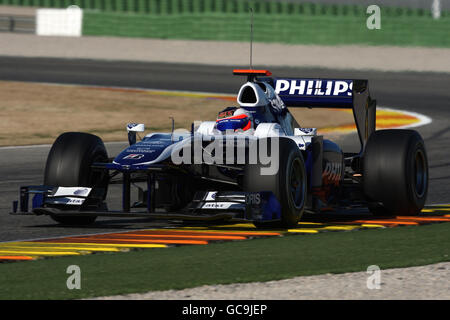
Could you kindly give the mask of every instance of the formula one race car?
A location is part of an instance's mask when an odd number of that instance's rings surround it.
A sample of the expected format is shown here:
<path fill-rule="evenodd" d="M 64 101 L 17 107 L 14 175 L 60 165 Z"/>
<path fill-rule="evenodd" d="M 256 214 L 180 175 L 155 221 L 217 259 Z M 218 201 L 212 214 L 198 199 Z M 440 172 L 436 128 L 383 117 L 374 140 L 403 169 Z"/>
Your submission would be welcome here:
<path fill-rule="evenodd" d="M 51 148 L 45 168 L 44 185 L 21 187 L 20 200 L 13 202 L 13 214 L 49 215 L 62 224 L 91 224 L 98 216 L 141 217 L 184 220 L 243 219 L 253 222 L 257 227 L 264 226 L 292 227 L 296 225 L 305 211 L 318 212 L 323 206 L 338 208 L 366 207 L 376 215 L 416 215 L 424 206 L 428 185 L 428 165 L 424 143 L 418 132 L 411 130 L 375 130 L 376 102 L 369 96 L 368 80 L 304 79 L 271 78 L 269 70 L 234 70 L 234 74 L 247 77 L 247 82 L 240 88 L 237 99 L 238 106 L 223 109 L 216 120 L 192 124 L 191 130 L 147 134 L 141 141 L 137 141 L 137 132 L 144 132 L 144 124 L 131 124 L 127 125 L 129 146 L 113 159 L 109 159 L 101 138 L 88 133 L 68 132 L 59 136 Z M 337 144 L 318 135 L 315 128 L 302 128 L 286 107 L 331 108 L 352 108 L 361 146 L 358 153 L 343 152 Z M 110 184 L 122 184 L 122 210 L 109 210 L 106 199 Z M 131 201 L 131 188 L 137 189 L 136 201 Z M 30 197 L 33 206 L 29 210 Z"/>

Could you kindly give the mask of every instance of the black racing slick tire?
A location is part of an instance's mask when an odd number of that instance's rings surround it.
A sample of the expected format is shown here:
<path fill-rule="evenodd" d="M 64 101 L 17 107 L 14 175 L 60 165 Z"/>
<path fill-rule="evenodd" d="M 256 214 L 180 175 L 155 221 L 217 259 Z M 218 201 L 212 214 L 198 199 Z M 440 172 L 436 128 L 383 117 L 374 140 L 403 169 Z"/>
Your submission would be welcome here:
<path fill-rule="evenodd" d="M 267 175 L 261 174 L 261 169 L 269 166 L 258 163 L 246 165 L 244 173 L 243 186 L 244 191 L 250 192 L 271 191 L 276 197 L 281 205 L 281 221 L 276 223 L 269 223 L 254 222 L 256 227 L 274 227 L 291 228 L 297 225 L 303 214 L 307 196 L 307 175 L 303 155 L 294 141 L 284 138 L 277 138 L 279 145 L 278 159 L 278 169 L 276 173 L 271 175 Z M 267 138 L 268 144 L 267 150 L 271 149 L 271 144 L 274 143 L 273 138 Z M 260 145 L 263 140 L 259 140 Z"/>
<path fill-rule="evenodd" d="M 419 214 L 424 206 L 428 189 L 428 165 L 427 156 L 423 140 L 419 133 L 413 130 L 394 130 L 375 131 L 370 137 L 365 149 L 363 166 L 364 192 L 367 198 L 369 210 L 376 215 L 398 215 L 403 216 Z"/>
<path fill-rule="evenodd" d="M 74 132 L 68 132 L 60 135 L 54 143 L 49 153 L 46 164 L 44 179 L 44 184 L 50 186 L 77 187 L 95 187 L 105 191 L 103 199 L 106 197 L 108 182 L 108 175 L 101 172 L 94 172 L 91 168 L 92 162 L 106 162 L 108 159 L 107 151 L 101 139 L 94 135 L 86 133 Z M 96 216 L 83 216 L 80 212 L 80 216 L 63 216 L 51 215 L 52 219 L 62 224 L 71 225 L 86 225 L 91 224 L 96 220 Z"/>

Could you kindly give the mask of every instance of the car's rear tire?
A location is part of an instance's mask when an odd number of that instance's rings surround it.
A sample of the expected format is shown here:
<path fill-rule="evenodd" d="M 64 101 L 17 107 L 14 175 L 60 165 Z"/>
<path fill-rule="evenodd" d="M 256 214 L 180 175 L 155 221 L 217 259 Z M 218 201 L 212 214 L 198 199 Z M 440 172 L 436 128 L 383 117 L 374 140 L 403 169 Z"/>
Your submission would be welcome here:
<path fill-rule="evenodd" d="M 424 142 L 419 133 L 413 130 L 380 130 L 373 133 L 370 137 L 365 149 L 363 166 L 364 192 L 368 200 L 369 211 L 377 215 L 416 215 L 420 213 L 425 203 L 428 187 L 428 162 Z"/>
<path fill-rule="evenodd" d="M 108 175 L 104 173 L 92 171 L 91 166 L 93 162 L 106 162 L 108 159 L 107 151 L 101 139 L 94 135 L 86 133 L 74 132 L 68 132 L 60 135 L 53 144 L 48 156 L 45 171 L 44 180 L 44 184 L 50 186 L 77 187 L 77 186 L 90 187 L 96 187 L 104 190 L 103 200 L 106 196 L 108 181 Z M 96 220 L 97 216 L 83 216 L 81 213 L 80 216 L 63 216 L 51 215 L 52 219 L 62 224 L 71 225 L 86 225 L 91 224 Z"/>
<path fill-rule="evenodd" d="M 243 190 L 249 192 L 272 191 L 281 205 L 281 221 L 278 223 L 271 223 L 255 222 L 255 227 L 276 227 L 291 228 L 297 225 L 303 214 L 305 206 L 307 194 L 307 178 L 305 164 L 302 154 L 294 141 L 284 138 L 279 138 L 279 151 L 276 157 L 279 162 L 278 169 L 276 173 L 272 175 L 262 175 L 260 170 L 269 165 L 255 164 L 246 165 L 243 183 Z M 268 145 L 274 142 L 268 137 Z M 268 146 L 267 150 L 272 149 Z"/>

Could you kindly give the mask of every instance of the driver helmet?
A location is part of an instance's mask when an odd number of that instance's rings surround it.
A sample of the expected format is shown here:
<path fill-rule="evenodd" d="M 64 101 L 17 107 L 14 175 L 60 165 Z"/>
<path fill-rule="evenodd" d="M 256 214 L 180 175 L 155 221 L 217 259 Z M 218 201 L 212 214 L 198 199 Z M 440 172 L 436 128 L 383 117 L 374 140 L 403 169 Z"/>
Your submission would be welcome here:
<path fill-rule="evenodd" d="M 252 117 L 250 113 L 244 109 L 240 108 L 234 108 L 228 108 L 219 114 L 219 118 L 216 120 L 216 124 L 217 130 L 222 131 L 232 130 L 235 131 L 242 130 L 244 132 L 253 128 Z"/>

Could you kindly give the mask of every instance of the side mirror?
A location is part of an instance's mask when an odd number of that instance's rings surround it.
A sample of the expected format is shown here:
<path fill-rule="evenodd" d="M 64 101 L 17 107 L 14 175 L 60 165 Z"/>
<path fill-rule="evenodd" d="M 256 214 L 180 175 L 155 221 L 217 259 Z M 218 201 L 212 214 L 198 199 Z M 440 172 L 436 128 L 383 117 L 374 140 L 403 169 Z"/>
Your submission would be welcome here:
<path fill-rule="evenodd" d="M 143 124 L 129 123 L 128 125 L 127 123 L 128 140 L 130 145 L 132 145 L 136 143 L 136 133 L 139 132 L 144 132 L 145 130 L 145 125 Z"/>

